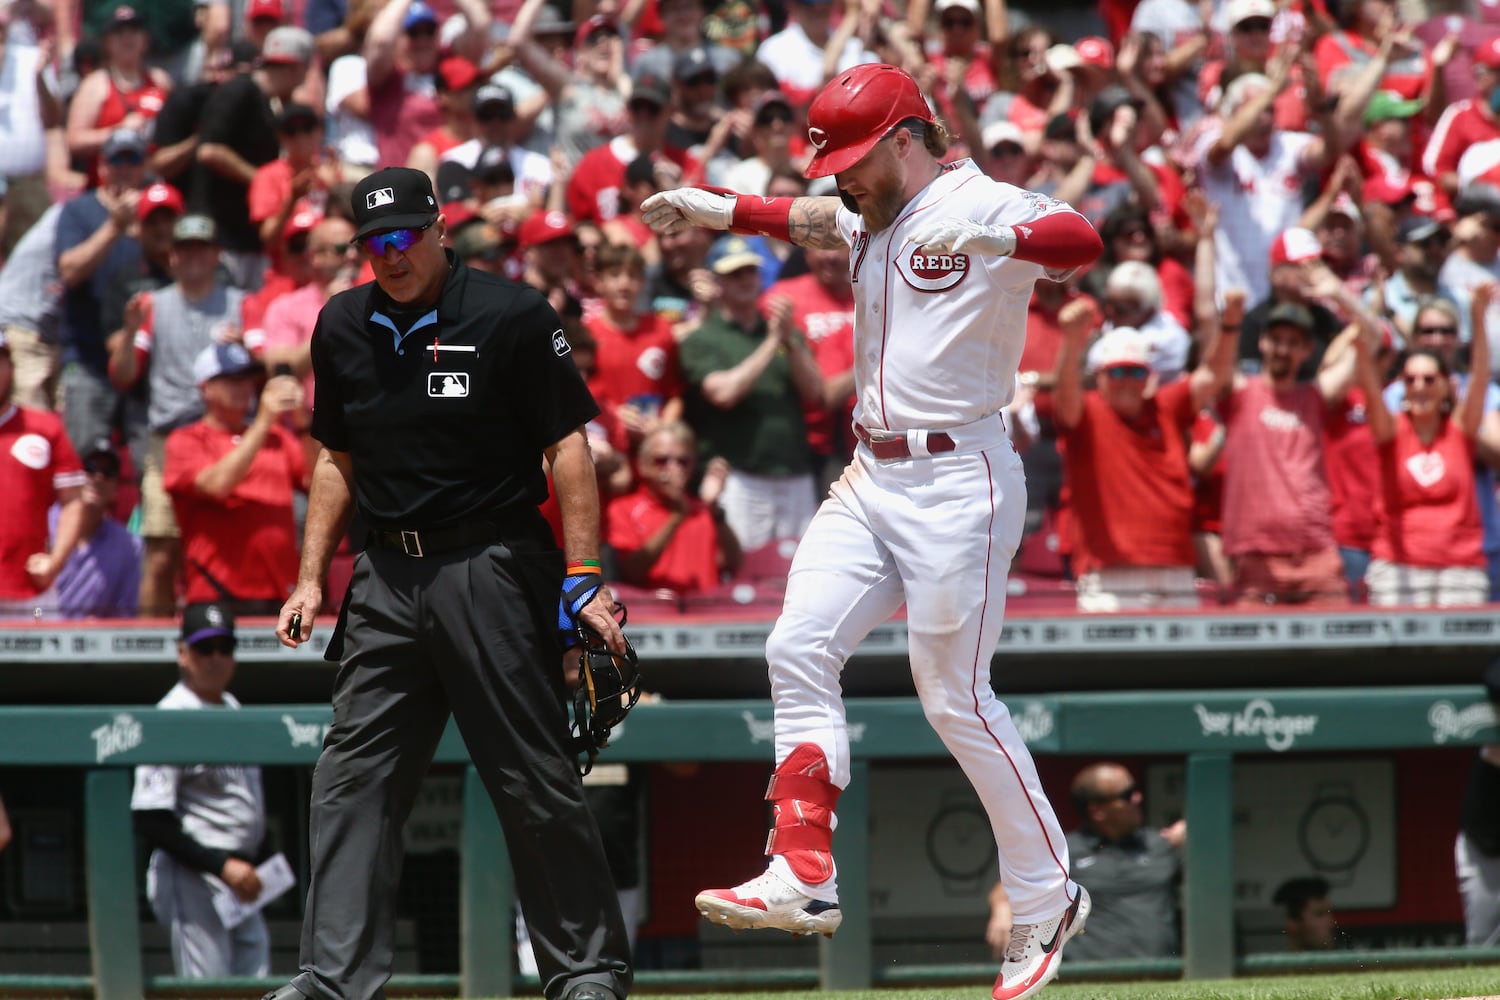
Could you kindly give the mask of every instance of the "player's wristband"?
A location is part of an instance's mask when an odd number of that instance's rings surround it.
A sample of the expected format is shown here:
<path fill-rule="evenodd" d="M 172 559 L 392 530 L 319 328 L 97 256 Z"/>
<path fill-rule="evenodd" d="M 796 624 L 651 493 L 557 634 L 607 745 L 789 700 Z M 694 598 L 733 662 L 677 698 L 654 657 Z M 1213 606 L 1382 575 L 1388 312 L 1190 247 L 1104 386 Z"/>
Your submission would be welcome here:
<path fill-rule="evenodd" d="M 736 199 L 731 218 L 731 232 L 747 235 L 760 234 L 791 243 L 789 215 L 791 207 L 795 199 L 786 197 L 769 198 L 740 194 Z"/>
<path fill-rule="evenodd" d="M 570 561 L 566 564 L 566 575 L 586 574 L 590 573 L 601 574 L 602 570 L 600 561 L 596 559 L 582 559 Z"/>

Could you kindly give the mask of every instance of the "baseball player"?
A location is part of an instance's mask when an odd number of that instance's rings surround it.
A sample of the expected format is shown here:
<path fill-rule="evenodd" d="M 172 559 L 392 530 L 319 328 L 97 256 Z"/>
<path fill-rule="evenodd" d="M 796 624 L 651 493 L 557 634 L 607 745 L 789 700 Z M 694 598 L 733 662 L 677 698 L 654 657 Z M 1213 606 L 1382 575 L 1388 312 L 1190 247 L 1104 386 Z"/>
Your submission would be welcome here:
<path fill-rule="evenodd" d="M 131 806 L 135 827 L 152 850 L 147 876 L 147 895 L 157 919 L 169 928 L 174 968 L 178 976 L 194 978 L 263 977 L 269 973 L 270 941 L 266 924 L 258 910 L 232 928 L 225 927 L 212 899 L 225 886 L 241 899 L 254 900 L 262 889 L 254 863 L 259 857 L 265 832 L 265 809 L 260 768 L 253 766 L 144 766 L 137 767 Z M 234 620 L 226 605 L 199 603 L 186 606 L 178 649 L 179 681 L 157 704 L 158 708 L 214 711 L 239 709 L 239 703 L 226 689 L 235 672 Z"/>
<path fill-rule="evenodd" d="M 906 603 L 913 678 L 927 717 L 976 788 L 997 840 L 1001 875 L 1014 909 L 1014 930 L 992 995 L 998 1000 L 1031 996 L 1055 975 L 1062 946 L 1084 926 L 1089 898 L 1070 878 L 1066 841 L 1017 729 L 990 686 L 989 664 L 1001 633 L 1007 568 L 1020 540 L 1025 503 L 1022 463 L 1008 442 L 1000 410 L 1011 400 L 1033 282 L 1044 276 L 1059 279 L 1099 255 L 1102 241 L 1085 219 L 1058 201 L 989 179 L 968 159 L 944 165 L 948 137 L 909 75 L 891 66 L 871 63 L 840 74 L 819 93 L 809 109 L 810 177 L 835 176 L 839 197 L 765 198 L 692 188 L 664 191 L 643 203 L 645 221 L 661 234 L 692 226 L 760 233 L 809 247 L 850 246 L 850 274 L 855 296 L 856 452 L 808 528 L 791 568 L 784 610 L 766 646 L 775 710 L 775 770 L 766 795 L 775 808 L 767 871 L 740 886 L 702 891 L 695 900 L 704 916 L 734 928 L 775 927 L 797 934 L 832 934 L 841 920 L 831 843 L 837 799 L 849 780 L 849 743 L 839 677 L 845 661 L 869 631 Z"/>

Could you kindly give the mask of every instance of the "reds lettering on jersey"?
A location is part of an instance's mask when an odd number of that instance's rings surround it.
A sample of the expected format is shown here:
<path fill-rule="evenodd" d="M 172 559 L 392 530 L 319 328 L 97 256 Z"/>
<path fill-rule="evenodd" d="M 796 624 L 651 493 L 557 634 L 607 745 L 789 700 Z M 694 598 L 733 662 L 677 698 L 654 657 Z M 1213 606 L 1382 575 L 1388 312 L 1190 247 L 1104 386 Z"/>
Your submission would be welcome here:
<path fill-rule="evenodd" d="M 1034 281 L 1047 275 L 1039 264 L 989 255 L 932 252 L 911 242 L 907 235 L 934 213 L 992 224 L 1019 225 L 1056 212 L 1073 212 L 1065 203 L 988 178 L 967 158 L 952 165 L 908 205 L 895 223 L 878 234 L 863 230 L 861 216 L 840 208 L 839 229 L 851 246 L 851 268 L 857 320 L 855 325 L 856 419 L 867 427 L 897 430 L 956 427 L 997 412 L 1010 402 L 1025 337 L 1027 309 Z"/>

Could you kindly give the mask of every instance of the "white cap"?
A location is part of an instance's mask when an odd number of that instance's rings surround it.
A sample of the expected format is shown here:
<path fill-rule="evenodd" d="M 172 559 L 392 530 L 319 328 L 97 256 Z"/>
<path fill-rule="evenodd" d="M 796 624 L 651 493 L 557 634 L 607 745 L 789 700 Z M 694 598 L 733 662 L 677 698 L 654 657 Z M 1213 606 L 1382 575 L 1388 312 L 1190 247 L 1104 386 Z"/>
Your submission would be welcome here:
<path fill-rule="evenodd" d="M 1046 64 L 1051 71 L 1060 72 L 1083 65 L 1082 60 L 1077 51 L 1072 45 L 1065 43 L 1057 43 L 1048 49 L 1045 56 Z"/>
<path fill-rule="evenodd" d="M 1103 335 L 1088 353 L 1090 371 L 1097 371 L 1116 366 L 1131 366 L 1150 370 L 1151 366 L 1151 343 L 1139 330 L 1131 327 L 1116 327 Z"/>
<path fill-rule="evenodd" d="M 1245 20 L 1256 18 L 1275 19 L 1277 8 L 1273 0 L 1227 0 L 1224 6 L 1224 21 L 1231 27 Z"/>
<path fill-rule="evenodd" d="M 439 30 L 439 46 L 442 51 L 448 51 L 469 28 L 467 20 L 462 13 L 454 13 L 443 22 Z"/>
<path fill-rule="evenodd" d="M 200 386 L 217 377 L 256 371 L 261 367 L 241 344 L 232 342 L 213 344 L 203 349 L 195 358 L 193 368 L 194 382 Z"/>
<path fill-rule="evenodd" d="M 937 0 L 934 6 L 935 13 L 940 13 L 955 6 L 967 10 L 973 14 L 977 19 L 981 18 L 982 10 L 979 0 Z"/>
<path fill-rule="evenodd" d="M 1009 121 L 997 121 L 985 126 L 982 130 L 981 136 L 983 147 L 987 150 L 991 150 L 998 144 L 1002 142 L 1012 142 L 1025 148 L 1024 135 L 1018 126 Z"/>

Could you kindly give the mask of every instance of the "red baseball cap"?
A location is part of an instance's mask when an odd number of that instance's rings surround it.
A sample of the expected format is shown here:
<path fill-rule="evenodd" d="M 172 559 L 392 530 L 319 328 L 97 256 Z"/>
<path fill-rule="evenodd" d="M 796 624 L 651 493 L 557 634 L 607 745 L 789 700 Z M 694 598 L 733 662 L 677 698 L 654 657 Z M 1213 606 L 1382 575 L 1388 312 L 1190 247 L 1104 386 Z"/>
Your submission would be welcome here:
<path fill-rule="evenodd" d="M 1473 58 L 1476 64 L 1492 69 L 1500 69 L 1500 36 L 1495 36 L 1478 45 L 1474 51 Z"/>
<path fill-rule="evenodd" d="M 449 56 L 439 63 L 438 74 L 446 90 L 451 92 L 462 90 L 474 85 L 479 78 L 480 74 L 478 67 L 469 59 L 459 56 Z"/>
<path fill-rule="evenodd" d="M 533 214 L 521 225 L 518 235 L 518 245 L 522 250 L 556 240 L 574 236 L 574 228 L 568 216 L 560 211 L 546 211 Z"/>
<path fill-rule="evenodd" d="M 259 19 L 267 19 L 274 20 L 279 23 L 286 23 L 286 13 L 284 3 L 280 0 L 249 0 L 245 9 L 245 18 L 247 22 Z"/>
<path fill-rule="evenodd" d="M 1074 48 L 1084 65 L 1105 69 L 1113 69 L 1115 62 L 1115 55 L 1113 47 L 1107 39 L 1090 36 L 1082 39 L 1074 43 Z"/>
<path fill-rule="evenodd" d="M 180 192 L 172 185 L 162 182 L 155 182 L 141 192 L 137 206 L 137 219 L 142 222 L 152 213 L 160 209 L 167 209 L 181 216 L 185 211 L 185 202 Z"/>
<path fill-rule="evenodd" d="M 454 231 L 463 224 L 479 218 L 476 212 L 464 201 L 454 201 L 445 203 L 441 207 L 441 213 L 445 216 L 449 232 Z"/>
<path fill-rule="evenodd" d="M 1414 191 L 1410 177 L 1403 180 L 1398 180 L 1383 172 L 1366 179 L 1362 186 L 1362 200 L 1368 203 L 1375 203 L 1389 205 L 1396 205 L 1414 196 Z"/>
<path fill-rule="evenodd" d="M 601 14 L 595 14 L 579 25 L 575 33 L 574 48 L 581 48 L 593 35 L 603 31 L 611 32 L 617 36 L 621 34 L 618 23 L 611 17 Z"/>
<path fill-rule="evenodd" d="M 288 239 L 296 234 L 308 232 L 324 219 L 323 214 L 314 209 L 303 209 L 294 212 L 288 219 L 283 229 L 282 237 Z"/>
<path fill-rule="evenodd" d="M 1300 264 L 1320 258 L 1323 252 L 1321 244 L 1313 232 L 1304 228 L 1292 227 L 1280 234 L 1273 243 L 1270 253 L 1270 262 L 1272 266 L 1283 264 Z"/>

